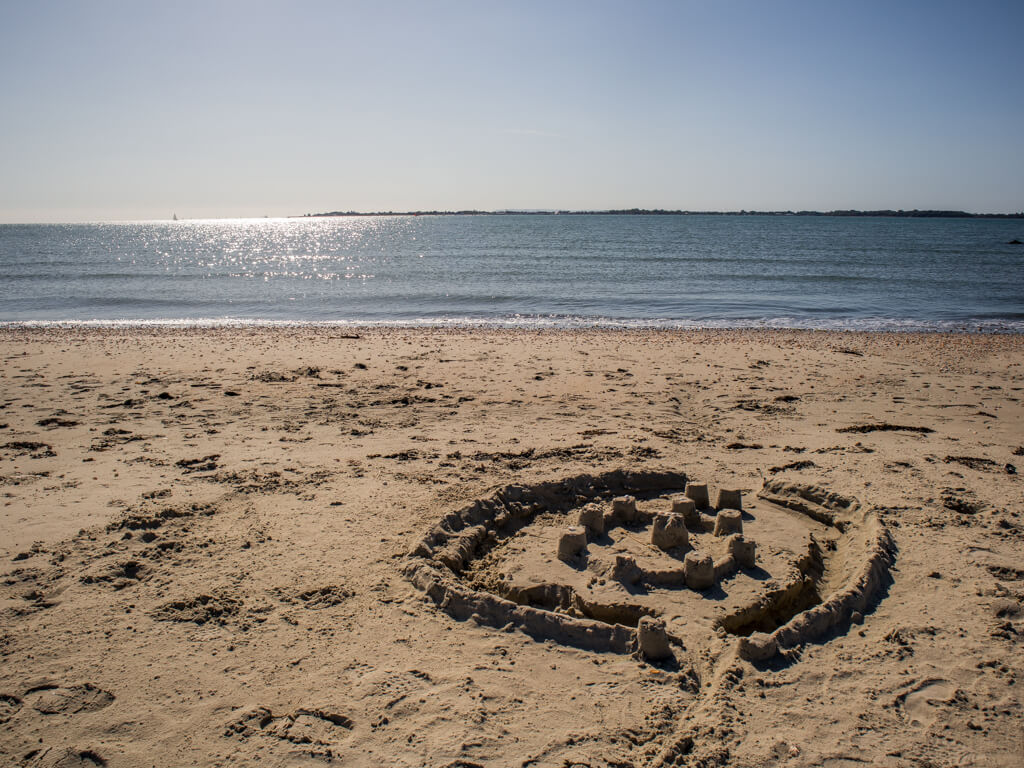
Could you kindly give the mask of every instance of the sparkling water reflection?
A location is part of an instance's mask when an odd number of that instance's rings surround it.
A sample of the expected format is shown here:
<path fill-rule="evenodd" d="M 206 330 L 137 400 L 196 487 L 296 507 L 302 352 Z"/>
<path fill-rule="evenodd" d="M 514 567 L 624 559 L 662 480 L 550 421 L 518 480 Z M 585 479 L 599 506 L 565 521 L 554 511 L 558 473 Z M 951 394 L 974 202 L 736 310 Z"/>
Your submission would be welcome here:
<path fill-rule="evenodd" d="M 0 321 L 196 323 L 293 322 L 665 327 L 770 327 L 1024 330 L 1024 250 L 1007 242 L 1023 233 L 1024 222 L 1014 220 L 721 216 L 423 216 L 230 220 L 66 225 L 0 225 Z"/>

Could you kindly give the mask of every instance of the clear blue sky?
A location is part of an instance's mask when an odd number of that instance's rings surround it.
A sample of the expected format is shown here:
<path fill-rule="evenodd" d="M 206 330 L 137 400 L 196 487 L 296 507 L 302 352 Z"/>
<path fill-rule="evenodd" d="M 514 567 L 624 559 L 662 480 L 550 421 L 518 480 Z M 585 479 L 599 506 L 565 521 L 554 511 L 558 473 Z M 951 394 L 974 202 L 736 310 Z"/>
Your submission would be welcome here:
<path fill-rule="evenodd" d="M 466 1 L 361 2 L 225 0 L 159 2 L 0 0 L 0 221 L 35 221 L 302 214 L 326 210 L 664 207 L 694 209 L 946 208 L 1002 212 L 1024 210 L 1024 1 L 988 2 L 717 0 L 658 2 Z"/>

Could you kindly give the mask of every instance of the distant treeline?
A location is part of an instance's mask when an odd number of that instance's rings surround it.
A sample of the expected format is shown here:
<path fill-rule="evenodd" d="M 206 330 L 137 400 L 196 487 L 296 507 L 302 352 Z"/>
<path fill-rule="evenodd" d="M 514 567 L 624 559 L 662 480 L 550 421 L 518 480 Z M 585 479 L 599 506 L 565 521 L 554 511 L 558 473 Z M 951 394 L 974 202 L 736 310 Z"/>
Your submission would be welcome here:
<path fill-rule="evenodd" d="M 499 210 L 495 211 L 475 210 L 443 211 L 439 210 L 398 212 L 394 211 L 363 212 L 351 211 L 336 211 L 320 213 L 306 213 L 305 217 L 407 216 L 524 215 L 667 215 L 768 216 L 817 216 L 862 217 L 929 218 L 969 218 L 1014 219 L 1024 218 L 1024 212 L 1010 213 L 971 213 L 963 211 L 939 210 L 886 210 L 780 211 L 700 211 L 632 208 L 609 210 Z"/>

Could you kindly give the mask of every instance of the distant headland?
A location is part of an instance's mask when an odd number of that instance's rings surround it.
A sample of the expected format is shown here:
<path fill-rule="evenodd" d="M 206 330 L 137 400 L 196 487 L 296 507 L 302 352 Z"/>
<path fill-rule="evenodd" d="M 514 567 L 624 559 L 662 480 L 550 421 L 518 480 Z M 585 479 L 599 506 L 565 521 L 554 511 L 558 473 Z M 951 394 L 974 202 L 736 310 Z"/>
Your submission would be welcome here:
<path fill-rule="evenodd" d="M 336 211 L 304 214 L 304 217 L 415 216 L 453 216 L 552 215 L 668 215 L 675 216 L 698 215 L 731 216 L 811 216 L 917 218 L 974 218 L 997 219 L 1024 219 L 1024 211 L 1013 213 L 974 213 L 950 210 L 852 210 L 813 211 L 809 210 L 791 211 L 702 211 L 630 208 L 626 209 L 592 210 L 527 209 L 483 210 L 467 210 L 447 211 L 443 210 L 362 212 L 356 211 Z"/>

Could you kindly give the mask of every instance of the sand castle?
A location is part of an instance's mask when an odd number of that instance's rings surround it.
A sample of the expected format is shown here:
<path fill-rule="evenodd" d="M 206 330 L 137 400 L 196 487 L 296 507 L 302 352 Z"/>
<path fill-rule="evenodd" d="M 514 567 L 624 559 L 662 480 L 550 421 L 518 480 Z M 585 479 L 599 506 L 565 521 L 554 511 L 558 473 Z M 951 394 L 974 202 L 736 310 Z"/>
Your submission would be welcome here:
<path fill-rule="evenodd" d="M 531 486 L 508 486 L 447 516 L 416 545 L 405 566 L 405 575 L 447 614 L 489 626 L 521 630 L 531 636 L 596 651 L 634 653 L 654 663 L 670 663 L 679 655 L 705 646 L 715 638 L 734 638 L 735 650 L 745 660 L 759 662 L 842 629 L 869 610 L 887 582 L 894 551 L 891 538 L 875 513 L 855 499 L 838 496 L 820 487 L 770 482 L 752 500 L 732 486 L 715 487 L 715 503 L 711 505 L 708 485 L 675 472 L 616 472 L 595 476 L 587 475 Z M 838 586 L 824 595 L 825 584 Z"/>

